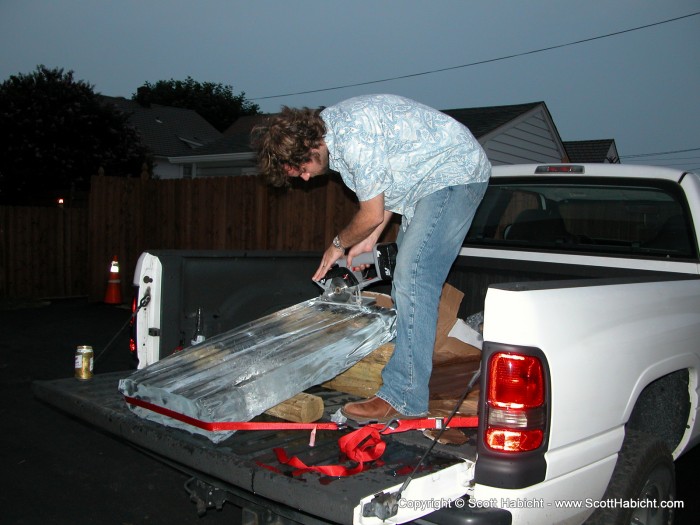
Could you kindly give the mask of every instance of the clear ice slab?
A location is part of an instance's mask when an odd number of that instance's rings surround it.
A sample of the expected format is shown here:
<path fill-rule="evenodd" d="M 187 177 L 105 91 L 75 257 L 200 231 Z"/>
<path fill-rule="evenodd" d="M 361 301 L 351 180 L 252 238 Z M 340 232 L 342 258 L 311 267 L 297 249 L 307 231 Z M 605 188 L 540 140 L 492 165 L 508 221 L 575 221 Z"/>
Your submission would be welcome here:
<path fill-rule="evenodd" d="M 234 421 L 245 422 L 312 386 L 325 382 L 346 370 L 375 349 L 395 337 L 395 310 L 372 305 L 343 305 L 312 299 L 248 323 L 169 356 L 120 380 L 119 391 L 124 395 L 206 422 Z M 165 425 L 204 435 L 216 443 L 228 438 L 234 431 L 208 431 L 142 407 L 129 405 L 130 409 L 139 416 Z"/>

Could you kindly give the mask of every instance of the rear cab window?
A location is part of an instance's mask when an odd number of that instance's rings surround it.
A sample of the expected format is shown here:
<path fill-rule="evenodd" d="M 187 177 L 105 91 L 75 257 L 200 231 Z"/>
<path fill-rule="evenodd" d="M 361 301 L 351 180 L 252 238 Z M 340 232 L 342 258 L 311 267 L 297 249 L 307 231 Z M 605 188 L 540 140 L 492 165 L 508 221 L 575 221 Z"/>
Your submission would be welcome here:
<path fill-rule="evenodd" d="M 636 256 L 658 258 L 696 259 L 698 252 L 684 193 L 676 183 L 667 180 L 596 177 L 535 177 L 527 178 L 515 177 L 492 178 L 483 201 L 478 210 L 465 240 L 465 246 L 595 253 L 625 257 Z"/>

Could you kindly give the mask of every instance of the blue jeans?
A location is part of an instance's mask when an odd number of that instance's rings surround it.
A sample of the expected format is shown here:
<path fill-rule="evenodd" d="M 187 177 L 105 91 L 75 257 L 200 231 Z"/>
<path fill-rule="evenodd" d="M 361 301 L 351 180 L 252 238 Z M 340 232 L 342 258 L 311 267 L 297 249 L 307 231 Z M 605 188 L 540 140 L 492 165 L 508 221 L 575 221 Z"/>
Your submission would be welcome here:
<path fill-rule="evenodd" d="M 428 412 L 429 391 L 428 386 L 432 370 L 432 361 L 441 291 L 449 271 L 459 252 L 476 210 L 486 190 L 487 183 L 476 183 L 467 185 L 453 186 L 440 190 L 421 199 L 416 207 L 415 214 L 406 230 L 401 229 L 397 239 L 399 249 L 393 281 L 392 294 L 397 314 L 397 333 L 393 355 L 382 372 L 383 385 L 376 394 L 405 416 L 419 416 Z"/>

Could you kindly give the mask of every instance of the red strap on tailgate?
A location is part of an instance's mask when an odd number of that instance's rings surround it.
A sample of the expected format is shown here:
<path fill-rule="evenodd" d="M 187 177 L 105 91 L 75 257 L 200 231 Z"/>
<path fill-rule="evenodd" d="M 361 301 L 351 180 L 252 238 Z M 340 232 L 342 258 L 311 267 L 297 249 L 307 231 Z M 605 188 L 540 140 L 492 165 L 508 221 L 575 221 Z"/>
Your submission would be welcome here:
<path fill-rule="evenodd" d="M 363 471 L 366 467 L 365 463 L 379 459 L 386 448 L 386 444 L 381 438 L 382 433 L 386 434 L 428 428 L 437 429 L 441 428 L 441 419 L 424 418 L 412 420 L 398 420 L 399 426 L 395 428 L 377 424 L 368 425 L 343 436 L 338 441 L 339 448 L 349 459 L 357 463 L 356 467 L 349 468 L 342 465 L 331 465 L 309 466 L 296 456 L 289 458 L 283 449 L 275 447 L 274 451 L 279 462 L 296 468 L 291 475 L 296 476 L 311 471 L 330 476 L 340 477 L 353 475 Z M 460 417 L 451 420 L 449 427 L 453 428 L 458 426 L 469 427 L 478 426 L 478 417 Z"/>
<path fill-rule="evenodd" d="M 123 396 L 128 404 L 140 407 L 202 429 L 209 431 L 254 430 L 338 430 L 342 427 L 332 422 L 305 423 L 285 422 L 206 422 L 137 398 Z M 410 430 L 441 429 L 444 422 L 444 418 L 421 418 L 417 419 L 408 419 L 396 420 L 399 426 L 385 428 L 385 424 L 371 424 L 361 428 L 373 428 L 379 430 L 384 434 L 388 434 Z M 453 417 L 448 428 L 473 428 L 478 426 L 478 416 L 467 416 L 465 417 Z"/>
<path fill-rule="evenodd" d="M 124 396 L 127 403 L 136 406 L 146 409 L 182 422 L 208 431 L 254 430 L 313 430 L 314 428 L 320 430 L 338 430 L 338 425 L 331 422 L 323 423 L 263 422 L 206 422 L 180 413 L 140 399 Z"/>
<path fill-rule="evenodd" d="M 388 434 L 410 430 L 441 429 L 445 420 L 441 418 L 418 418 L 420 419 L 396 420 L 392 426 L 381 424 L 370 424 L 342 436 L 338 441 L 339 448 L 350 460 L 356 462 L 356 466 L 350 468 L 340 465 L 309 466 L 296 456 L 290 458 L 282 448 L 273 449 L 279 462 L 290 466 L 295 469 L 291 474 L 295 476 L 311 471 L 334 477 L 350 476 L 363 471 L 366 463 L 376 460 L 385 452 L 386 444 L 381 438 L 381 434 Z M 128 404 L 140 407 L 202 429 L 209 431 L 254 430 L 323 430 L 337 430 L 341 428 L 335 423 L 330 422 L 312 423 L 270 422 L 206 422 L 137 398 L 124 396 Z M 478 416 L 453 417 L 448 428 L 466 428 L 478 426 Z"/>
<path fill-rule="evenodd" d="M 310 471 L 317 472 L 325 475 L 337 477 L 353 475 L 365 470 L 365 463 L 378 459 L 384 452 L 386 444 L 381 438 L 379 430 L 371 426 L 366 426 L 343 436 L 338 440 L 339 449 L 351 460 L 358 464 L 354 467 L 350 468 L 340 465 L 309 466 L 296 456 L 289 458 L 284 450 L 280 448 L 273 449 L 279 462 L 296 468 L 291 474 L 295 476 Z"/>

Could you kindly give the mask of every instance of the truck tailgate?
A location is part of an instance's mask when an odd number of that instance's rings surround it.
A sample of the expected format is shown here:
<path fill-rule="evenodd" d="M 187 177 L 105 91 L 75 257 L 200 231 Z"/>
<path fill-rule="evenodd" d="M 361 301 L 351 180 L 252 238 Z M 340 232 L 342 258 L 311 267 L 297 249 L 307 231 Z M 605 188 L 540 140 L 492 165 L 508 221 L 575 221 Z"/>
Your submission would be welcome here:
<path fill-rule="evenodd" d="M 347 463 L 340 453 L 337 442 L 341 435 L 349 431 L 318 431 L 314 447 L 309 447 L 309 431 L 240 431 L 217 445 L 205 438 L 139 418 L 130 411 L 117 387 L 120 380 L 130 372 L 116 372 L 96 376 L 87 382 L 72 378 L 33 382 L 34 394 L 43 401 L 125 440 L 189 471 L 268 499 L 310 515 L 338 523 L 352 523 L 354 509 L 362 498 L 402 482 L 411 472 L 431 442 L 417 430 L 383 437 L 387 445 L 384 455 L 366 470 L 353 476 L 340 478 L 311 473 L 292 477 L 290 468 L 278 463 L 273 449 L 281 446 L 290 457 L 296 455 L 308 465 Z M 419 477 L 475 457 L 476 452 L 472 436 L 466 445 L 437 445 L 420 470 Z M 339 392 L 318 388 L 312 392 L 323 397 L 326 410 L 325 419 L 346 402 L 356 398 Z"/>

